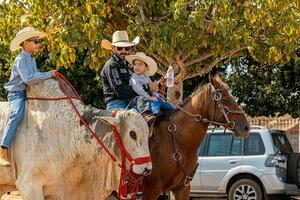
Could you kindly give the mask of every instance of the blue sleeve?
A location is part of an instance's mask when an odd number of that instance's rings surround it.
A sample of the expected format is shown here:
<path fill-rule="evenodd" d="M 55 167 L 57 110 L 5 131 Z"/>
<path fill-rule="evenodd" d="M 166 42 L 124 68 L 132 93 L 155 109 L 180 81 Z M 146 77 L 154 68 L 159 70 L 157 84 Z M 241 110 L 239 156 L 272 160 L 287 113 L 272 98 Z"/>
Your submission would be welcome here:
<path fill-rule="evenodd" d="M 17 60 L 16 61 L 16 68 L 21 78 L 24 83 L 29 85 L 34 84 L 36 83 L 52 77 L 50 71 L 46 72 L 40 72 L 38 71 L 34 72 L 33 66 L 28 65 L 25 59 L 21 58 Z"/>

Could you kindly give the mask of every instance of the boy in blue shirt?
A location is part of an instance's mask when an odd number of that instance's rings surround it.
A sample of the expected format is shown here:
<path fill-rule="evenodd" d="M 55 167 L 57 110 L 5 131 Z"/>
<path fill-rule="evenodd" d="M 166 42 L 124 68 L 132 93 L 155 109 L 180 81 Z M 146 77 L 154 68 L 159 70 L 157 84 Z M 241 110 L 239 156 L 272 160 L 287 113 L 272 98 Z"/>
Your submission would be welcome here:
<path fill-rule="evenodd" d="M 22 48 L 22 52 L 16 57 L 13 66 L 9 82 L 4 85 L 4 88 L 8 91 L 9 113 L 9 117 L 3 133 L 1 144 L 0 153 L 0 166 L 9 167 L 10 163 L 8 159 L 8 149 L 11 148 L 12 142 L 18 127 L 24 116 L 26 95 L 26 91 L 25 88 L 26 84 L 30 85 L 44 80 L 56 76 L 56 71 L 54 70 L 46 72 L 41 72 L 37 69 L 36 62 L 32 55 L 38 52 L 41 41 L 41 37 L 42 38 L 48 35 L 44 32 L 40 32 L 31 27 L 26 27 L 17 33 L 16 37 L 11 41 L 10 46 L 10 51 L 15 51 Z"/>

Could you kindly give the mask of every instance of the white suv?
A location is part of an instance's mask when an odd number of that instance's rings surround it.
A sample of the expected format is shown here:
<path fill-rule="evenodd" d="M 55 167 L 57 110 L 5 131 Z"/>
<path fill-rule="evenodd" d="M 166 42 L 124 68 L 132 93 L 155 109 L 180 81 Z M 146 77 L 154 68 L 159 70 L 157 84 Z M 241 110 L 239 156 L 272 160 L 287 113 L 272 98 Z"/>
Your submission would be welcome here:
<path fill-rule="evenodd" d="M 234 137 L 231 131 L 225 130 L 209 130 L 204 141 L 199 150 L 198 164 L 199 164 L 191 185 L 191 197 L 206 196 L 213 196 L 217 195 L 228 196 L 228 200 L 256 200 L 267 199 L 271 196 L 280 196 L 282 200 L 288 198 L 287 196 L 291 194 L 295 195 L 300 193 L 299 186 L 300 188 L 300 154 L 294 153 L 290 144 L 284 132 L 279 130 L 272 130 L 259 126 L 252 126 L 250 134 L 247 138 L 242 138 Z"/>

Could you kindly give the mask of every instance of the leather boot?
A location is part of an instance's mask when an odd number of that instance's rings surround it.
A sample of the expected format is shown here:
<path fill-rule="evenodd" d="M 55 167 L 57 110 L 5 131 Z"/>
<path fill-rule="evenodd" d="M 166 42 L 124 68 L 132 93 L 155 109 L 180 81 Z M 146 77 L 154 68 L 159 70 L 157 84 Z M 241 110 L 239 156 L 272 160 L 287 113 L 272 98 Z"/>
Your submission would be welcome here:
<path fill-rule="evenodd" d="M 155 115 L 154 117 L 150 111 L 145 111 L 147 112 L 142 113 L 143 118 L 144 118 L 148 125 L 150 125 L 155 119 Z"/>
<path fill-rule="evenodd" d="M 8 159 L 8 149 L 4 148 L 0 148 L 0 166 L 5 167 L 9 167 L 10 165 L 10 163 Z"/>

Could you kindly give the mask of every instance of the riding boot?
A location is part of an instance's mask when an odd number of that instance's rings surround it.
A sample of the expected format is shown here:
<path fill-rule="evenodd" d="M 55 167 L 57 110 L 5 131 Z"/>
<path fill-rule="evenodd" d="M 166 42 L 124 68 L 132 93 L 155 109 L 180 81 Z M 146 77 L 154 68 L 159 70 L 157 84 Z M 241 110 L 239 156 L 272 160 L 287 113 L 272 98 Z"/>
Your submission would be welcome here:
<path fill-rule="evenodd" d="M 155 120 L 155 116 L 152 115 L 151 111 L 144 111 L 146 112 L 142 113 L 143 118 L 144 118 L 148 125 L 150 124 Z"/>
<path fill-rule="evenodd" d="M 8 159 L 8 149 L 6 148 L 0 148 L 0 166 L 5 167 L 9 167 L 10 165 L 10 163 Z"/>

